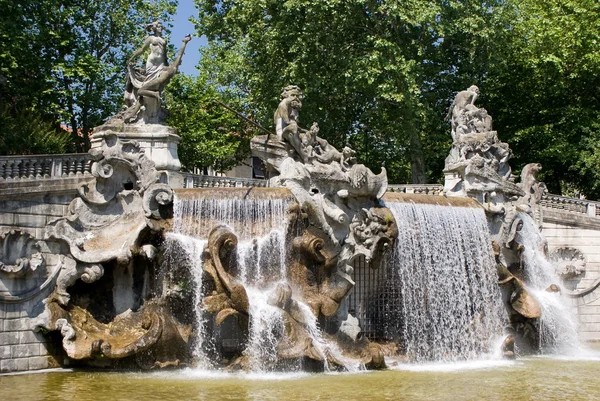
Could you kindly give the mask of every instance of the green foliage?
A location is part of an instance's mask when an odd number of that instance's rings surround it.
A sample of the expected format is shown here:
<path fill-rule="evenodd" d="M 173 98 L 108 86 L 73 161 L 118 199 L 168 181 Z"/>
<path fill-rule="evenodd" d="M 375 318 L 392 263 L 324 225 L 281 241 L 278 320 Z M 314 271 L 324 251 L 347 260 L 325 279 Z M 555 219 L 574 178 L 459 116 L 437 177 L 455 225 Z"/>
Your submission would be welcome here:
<path fill-rule="evenodd" d="M 183 166 L 187 171 L 196 168 L 202 170 L 211 166 L 220 171 L 225 171 L 238 164 L 242 160 L 249 156 L 249 139 L 252 135 L 252 127 L 248 127 L 232 113 L 215 102 L 220 101 L 240 112 L 245 111 L 238 99 L 225 91 L 218 92 L 215 88 L 208 85 L 202 77 L 193 78 L 179 73 L 172 80 L 166 89 L 165 95 L 168 112 L 167 124 L 177 127 L 181 140 L 178 153 Z"/>
<path fill-rule="evenodd" d="M 0 127 L 2 127 L 2 136 L 0 136 L 0 154 L 5 155 L 40 154 L 65 153 L 70 153 L 74 151 L 71 135 L 67 132 L 63 130 L 56 130 L 52 123 L 45 120 L 35 112 L 28 110 L 17 112 L 4 108 L 0 116 Z"/>
<path fill-rule="evenodd" d="M 303 0 L 243 0 L 237 1 L 195 0 L 200 12 L 198 28 L 210 41 L 200 68 L 211 73 L 209 82 L 235 90 L 251 104 L 255 105 L 255 114 L 263 125 L 270 126 L 281 88 L 292 83 L 304 88 L 306 97 L 302 113 L 303 125 L 310 126 L 313 120 L 320 124 L 320 134 L 338 147 L 348 142 L 356 149 L 363 162 L 376 171 L 385 160 L 390 182 L 424 182 L 427 178 L 439 180 L 444 158 L 450 146 L 449 126 L 441 121 L 455 91 L 480 80 L 484 73 L 476 67 L 486 65 L 489 58 L 488 48 L 501 30 L 502 22 L 496 12 L 502 1 L 443 1 Z"/>
<path fill-rule="evenodd" d="M 599 149 L 597 145 L 600 135 L 600 54 L 597 49 L 600 42 L 600 3 L 594 0 L 512 0 L 507 3 L 506 10 L 511 13 L 511 29 L 505 33 L 501 46 L 496 46 L 494 58 L 488 69 L 483 89 L 485 106 L 495 118 L 494 124 L 503 139 L 510 143 L 515 155 L 512 165 L 519 167 L 530 162 L 540 162 L 543 167 L 542 177 L 551 192 L 558 193 L 568 188 L 575 189 L 591 197 L 600 198 Z"/>
<path fill-rule="evenodd" d="M 87 150 L 91 129 L 116 112 L 120 106 L 124 82 L 125 60 L 144 36 L 144 25 L 154 19 L 159 18 L 164 20 L 175 11 L 176 2 L 171 0 L 116 0 L 108 2 L 97 0 L 81 1 L 33 0 L 2 1 L 3 12 L 0 16 L 0 34 L 3 45 L 0 49 L 0 106 L 4 110 L 7 104 L 11 109 L 36 111 L 45 121 L 68 126 L 79 151 Z"/>

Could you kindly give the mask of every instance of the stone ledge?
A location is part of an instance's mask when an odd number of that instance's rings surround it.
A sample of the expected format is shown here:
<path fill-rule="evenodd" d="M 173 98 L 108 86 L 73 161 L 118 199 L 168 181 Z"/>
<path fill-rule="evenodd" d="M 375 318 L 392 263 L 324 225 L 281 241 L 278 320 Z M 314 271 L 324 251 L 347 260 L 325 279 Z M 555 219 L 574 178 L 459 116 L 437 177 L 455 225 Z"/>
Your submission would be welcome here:
<path fill-rule="evenodd" d="M 83 184 L 90 182 L 94 177 L 90 175 L 82 175 L 66 178 L 53 178 L 34 180 L 16 180 L 0 182 L 0 197 L 7 199 L 26 197 L 28 200 L 33 195 L 70 195 L 74 198 L 77 194 L 77 189 Z"/>
<path fill-rule="evenodd" d="M 584 214 L 547 208 L 542 208 L 543 212 L 543 220 L 546 222 L 563 225 L 571 226 L 579 228 L 585 228 L 595 230 L 600 230 L 600 219 L 593 217 Z"/>

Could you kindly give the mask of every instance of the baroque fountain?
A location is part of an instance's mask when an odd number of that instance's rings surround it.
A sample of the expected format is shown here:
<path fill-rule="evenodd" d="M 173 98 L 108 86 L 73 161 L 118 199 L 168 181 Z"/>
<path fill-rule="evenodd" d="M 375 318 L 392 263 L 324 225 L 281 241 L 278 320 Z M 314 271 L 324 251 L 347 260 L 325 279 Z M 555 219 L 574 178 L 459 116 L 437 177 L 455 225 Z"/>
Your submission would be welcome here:
<path fill-rule="evenodd" d="M 270 178 L 266 187 L 214 188 L 182 188 L 176 130 L 163 124 L 160 92 L 176 72 L 190 37 L 186 37 L 174 61 L 167 66 L 159 22 L 148 26 L 156 33 L 132 59 L 148 47 L 152 50 L 145 70 L 129 67 L 125 109 L 95 131 L 89 156 L 91 179 L 80 185 L 65 214 L 46 223 L 43 240 L 16 229 L 2 236 L 1 278 L 17 289 L 44 282 L 27 300 L 35 300 L 27 325 L 56 346 L 50 353 L 55 366 L 149 369 L 185 367 L 208 370 L 260 372 L 281 371 L 353 371 L 393 367 L 406 362 L 459 361 L 506 358 L 580 347 L 576 324 L 560 293 L 567 292 L 547 257 L 546 243 L 539 231 L 541 215 L 538 207 L 546 186 L 535 178 L 542 166 L 526 165 L 517 184 L 508 163 L 512 154 L 508 144 L 501 142 L 485 109 L 474 106 L 479 92 L 475 86 L 458 93 L 449 110 L 453 145 L 446 162 L 444 196 L 406 194 L 389 191 L 385 167 L 377 175 L 360 163 L 350 146 L 339 151 L 320 136 L 317 122 L 307 130 L 299 125 L 304 93 L 294 84 L 283 88 L 274 117 L 275 134 L 255 137 L 251 144 L 253 154 L 263 160 Z"/>

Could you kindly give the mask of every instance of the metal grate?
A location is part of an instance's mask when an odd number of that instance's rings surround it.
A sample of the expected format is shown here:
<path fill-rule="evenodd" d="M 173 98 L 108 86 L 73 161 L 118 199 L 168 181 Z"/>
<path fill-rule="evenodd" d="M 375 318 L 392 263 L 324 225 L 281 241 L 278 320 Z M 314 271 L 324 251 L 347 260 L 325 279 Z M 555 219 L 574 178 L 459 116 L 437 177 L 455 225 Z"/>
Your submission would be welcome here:
<path fill-rule="evenodd" d="M 396 340 L 401 317 L 401 301 L 399 288 L 396 276 L 392 270 L 388 268 L 388 263 L 382 262 L 379 268 L 374 269 L 366 265 L 364 256 L 355 258 L 353 278 L 356 284 L 350 293 L 348 300 L 349 312 L 359 320 L 362 334 L 371 340 L 377 341 Z"/>

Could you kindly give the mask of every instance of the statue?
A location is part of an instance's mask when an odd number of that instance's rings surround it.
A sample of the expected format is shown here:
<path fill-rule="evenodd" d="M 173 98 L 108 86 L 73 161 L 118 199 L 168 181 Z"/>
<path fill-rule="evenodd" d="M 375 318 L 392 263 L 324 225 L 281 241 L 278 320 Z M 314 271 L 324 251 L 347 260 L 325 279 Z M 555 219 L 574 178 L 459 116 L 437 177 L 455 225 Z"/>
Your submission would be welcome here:
<path fill-rule="evenodd" d="M 302 106 L 302 92 L 297 85 L 290 85 L 284 88 L 280 96 L 280 103 L 274 114 L 274 121 L 277 134 L 280 140 L 285 141 L 290 144 L 299 156 L 303 163 L 307 163 L 312 160 L 313 152 L 313 145 L 316 140 L 316 136 L 319 130 L 316 123 L 313 124 L 310 130 L 301 129 L 298 125 L 299 113 Z"/>
<path fill-rule="evenodd" d="M 484 108 L 479 108 L 474 104 L 479 95 L 479 89 L 474 85 L 465 90 L 460 92 L 455 96 L 445 120 L 451 119 L 451 133 L 453 140 L 453 146 L 449 155 L 446 159 L 445 173 L 446 179 L 444 192 L 450 196 L 473 196 L 482 203 L 495 201 L 488 198 L 493 192 L 501 204 L 506 198 L 523 196 L 521 189 L 514 184 L 511 167 L 508 162 L 512 156 L 512 152 L 508 144 L 500 141 L 496 132 L 492 128 L 492 118 Z"/>
<path fill-rule="evenodd" d="M 142 47 L 134 52 L 128 61 L 127 71 L 128 73 L 124 99 L 126 107 L 132 106 L 137 100 L 137 91 L 143 84 L 156 78 L 159 72 L 168 65 L 166 56 L 167 42 L 162 37 L 163 26 L 158 20 L 146 26 L 146 31 L 155 33 L 146 38 Z M 150 52 L 147 58 L 145 69 L 135 67 L 136 62 L 138 57 L 150 48 Z"/>
<path fill-rule="evenodd" d="M 154 34 L 146 38 L 142 47 L 134 52 L 130 58 L 128 64 L 127 81 L 124 98 L 127 109 L 118 114 L 113 119 L 121 120 L 126 123 L 133 123 L 139 121 L 147 123 L 162 123 L 163 117 L 161 111 L 161 92 L 171 79 L 178 71 L 187 44 L 191 39 L 190 34 L 185 37 L 174 61 L 169 65 L 166 58 L 167 42 L 161 37 L 163 26 L 158 20 L 146 26 L 146 30 L 154 32 Z M 149 49 L 150 51 L 146 63 L 145 69 L 135 67 L 136 58 Z M 143 115 L 139 114 L 143 105 Z"/>
<path fill-rule="evenodd" d="M 477 86 L 473 85 L 466 90 L 459 92 L 456 96 L 450 107 L 445 120 L 452 120 L 452 136 L 455 141 L 459 126 L 467 126 L 467 118 L 466 113 L 479 110 L 473 105 L 479 94 L 479 90 Z"/>
<path fill-rule="evenodd" d="M 308 257 L 304 262 L 294 264 L 292 278 L 295 287 L 302 288 L 302 297 L 317 318 L 327 320 L 333 332 L 343 333 L 342 324 L 350 319 L 347 303 L 342 301 L 354 285 L 352 278 L 354 259 L 360 255 L 364 256 L 366 263 L 374 269 L 379 265 L 381 257 L 397 236 L 397 228 L 391 212 L 379 202 L 387 188 L 387 175 L 384 166 L 380 174 L 375 174 L 364 165 L 357 162 L 354 150 L 347 145 L 340 151 L 319 135 L 319 126 L 314 122 L 309 130 L 299 127 L 300 111 L 302 107 L 302 92 L 298 86 L 290 85 L 283 89 L 274 117 L 276 139 L 266 135 L 254 138 L 251 143 L 253 154 L 262 159 L 271 174 L 271 186 L 287 188 L 295 196 L 311 233 L 295 239 L 294 245 L 299 253 Z M 296 315 L 286 295 L 289 291 L 281 289 L 277 304 L 286 305 L 283 309 L 291 315 Z M 365 363 L 381 366 L 380 351 L 373 349 Z M 304 349 L 305 356 L 314 357 L 311 347 Z M 295 349 L 286 351 L 287 355 L 300 355 Z M 319 266 L 317 274 L 309 270 Z"/>

